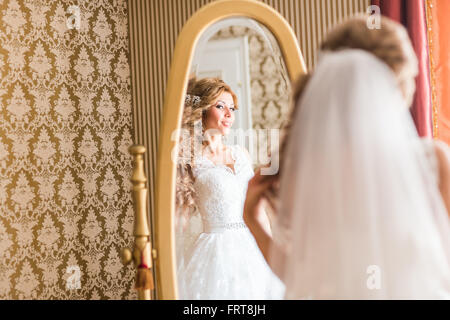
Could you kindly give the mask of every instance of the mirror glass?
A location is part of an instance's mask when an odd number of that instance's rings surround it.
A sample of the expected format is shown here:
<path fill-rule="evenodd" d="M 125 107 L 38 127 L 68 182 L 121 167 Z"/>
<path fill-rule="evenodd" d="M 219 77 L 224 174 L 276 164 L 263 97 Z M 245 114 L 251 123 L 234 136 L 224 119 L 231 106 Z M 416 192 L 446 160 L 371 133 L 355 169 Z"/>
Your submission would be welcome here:
<path fill-rule="evenodd" d="M 179 299 L 269 299 L 267 291 L 271 291 L 271 297 L 277 297 L 273 289 L 278 280 L 271 272 L 242 218 L 247 183 L 256 168 L 266 165 L 274 174 L 278 170 L 276 161 L 271 160 L 272 151 L 278 149 L 282 129 L 286 123 L 290 109 L 291 84 L 277 41 L 267 28 L 254 20 L 242 17 L 221 20 L 207 29 L 198 41 L 190 71 L 195 80 L 191 80 L 186 95 L 180 142 L 177 176 L 177 212 L 175 224 L 178 290 Z M 229 87 L 216 98 L 213 94 L 219 85 L 217 79 L 221 80 Z M 267 224 L 270 231 L 271 213 L 267 210 Z M 210 135 L 204 129 L 214 129 Z M 197 119 L 194 125 L 192 119 Z"/>

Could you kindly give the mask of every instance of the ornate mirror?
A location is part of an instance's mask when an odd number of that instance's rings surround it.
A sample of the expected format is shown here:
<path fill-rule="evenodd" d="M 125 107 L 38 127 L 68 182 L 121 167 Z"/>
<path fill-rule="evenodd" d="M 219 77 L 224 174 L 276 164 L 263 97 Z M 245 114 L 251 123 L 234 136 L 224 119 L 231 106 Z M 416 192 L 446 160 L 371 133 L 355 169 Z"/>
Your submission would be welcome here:
<path fill-rule="evenodd" d="M 202 98 L 196 95 L 186 93 L 193 82 L 205 79 L 217 79 L 212 81 L 223 81 L 233 94 L 214 99 L 214 108 L 228 111 L 227 119 L 231 119 L 231 112 L 233 121 L 221 120 L 220 125 L 225 126 L 225 131 L 234 133 L 224 135 L 225 145 L 232 146 L 233 160 L 243 150 L 248 150 L 248 159 L 252 169 L 269 163 L 270 150 L 276 143 L 268 146 L 267 141 L 279 141 L 278 132 L 283 126 L 288 116 L 290 107 L 291 83 L 307 72 L 295 35 L 289 25 L 280 14 L 267 5 L 255 0 L 220 0 L 205 6 L 193 15 L 183 28 L 177 41 L 166 90 L 162 131 L 160 143 L 157 184 L 157 209 L 155 217 L 155 247 L 157 254 L 156 265 L 158 297 L 162 299 L 190 298 L 185 289 L 180 290 L 180 283 L 186 257 L 191 254 L 197 240 L 204 229 L 212 230 L 208 220 L 202 212 L 201 205 L 188 206 L 189 215 L 180 215 L 177 206 L 176 195 L 180 182 L 180 173 L 178 169 L 183 131 L 182 127 L 186 120 L 187 111 L 184 107 L 198 104 Z M 237 175 L 237 160 L 234 167 L 222 168 L 232 174 Z M 231 223 L 225 226 L 231 228 L 240 227 L 239 223 Z M 203 201 L 197 197 L 195 201 Z"/>

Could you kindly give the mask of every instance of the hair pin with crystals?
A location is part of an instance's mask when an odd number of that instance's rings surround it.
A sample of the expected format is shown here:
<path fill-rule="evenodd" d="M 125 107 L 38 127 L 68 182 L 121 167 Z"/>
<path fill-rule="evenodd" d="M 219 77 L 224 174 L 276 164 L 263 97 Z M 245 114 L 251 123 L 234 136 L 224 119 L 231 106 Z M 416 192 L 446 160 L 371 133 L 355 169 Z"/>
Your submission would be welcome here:
<path fill-rule="evenodd" d="M 187 94 L 185 100 L 185 104 L 187 105 L 191 105 L 195 106 L 199 104 L 201 100 L 201 98 L 199 96 Z"/>

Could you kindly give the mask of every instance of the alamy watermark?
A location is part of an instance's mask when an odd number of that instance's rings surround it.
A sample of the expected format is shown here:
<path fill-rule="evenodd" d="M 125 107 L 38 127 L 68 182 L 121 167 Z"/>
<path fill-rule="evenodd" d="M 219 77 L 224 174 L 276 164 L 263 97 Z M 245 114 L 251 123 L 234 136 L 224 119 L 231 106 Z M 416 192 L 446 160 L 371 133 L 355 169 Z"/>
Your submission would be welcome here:
<path fill-rule="evenodd" d="M 369 275 L 366 281 L 366 285 L 369 290 L 380 290 L 381 288 L 381 268 L 377 265 L 369 265 L 366 270 L 366 273 Z"/>
<path fill-rule="evenodd" d="M 375 5 L 370 5 L 372 6 L 368 6 L 366 11 L 369 16 L 366 22 L 367 28 L 372 30 L 375 29 L 381 29 L 381 10 L 379 6 Z"/>
<path fill-rule="evenodd" d="M 237 129 L 231 129 L 228 135 L 223 138 L 227 145 L 238 145 L 246 147 L 250 155 L 252 164 L 256 164 L 260 166 L 261 170 L 261 175 L 274 175 L 278 173 L 280 162 L 279 156 L 280 138 L 280 129 L 246 129 L 239 128 Z M 207 141 L 209 136 L 220 135 L 216 129 L 210 129 L 203 132 L 200 120 L 194 127 L 192 131 L 184 128 L 178 129 L 173 132 L 171 136 L 171 141 L 181 141 L 178 145 L 178 150 L 174 147 L 171 152 L 171 161 L 180 163 L 180 162 L 189 164 L 196 159 L 202 156 L 203 152 L 203 142 Z M 224 152 L 221 162 L 226 163 L 226 155 Z"/>
<path fill-rule="evenodd" d="M 70 15 L 66 21 L 66 25 L 69 30 L 74 29 L 79 30 L 81 25 L 81 18 L 80 9 L 79 7 L 75 5 L 72 5 L 67 9 L 67 13 L 71 14 Z"/>
<path fill-rule="evenodd" d="M 66 289 L 69 290 L 74 290 L 81 289 L 81 273 L 80 269 L 78 265 L 70 265 L 72 266 L 68 266 L 66 270 L 66 274 L 70 274 L 68 278 L 66 280 Z"/>

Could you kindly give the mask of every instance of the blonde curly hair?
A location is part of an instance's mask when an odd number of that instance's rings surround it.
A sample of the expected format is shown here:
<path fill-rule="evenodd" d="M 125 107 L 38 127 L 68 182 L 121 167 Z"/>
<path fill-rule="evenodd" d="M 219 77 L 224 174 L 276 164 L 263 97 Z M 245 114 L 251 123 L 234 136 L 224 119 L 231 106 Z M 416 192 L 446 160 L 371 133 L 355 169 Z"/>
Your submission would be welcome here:
<path fill-rule="evenodd" d="M 367 26 L 368 15 L 358 15 L 351 18 L 337 26 L 329 32 L 319 48 L 323 51 L 336 51 L 348 49 L 361 49 L 373 54 L 389 66 L 395 75 L 397 82 L 402 93 L 409 107 L 412 103 L 415 91 L 415 78 L 418 73 L 418 61 L 407 32 L 405 28 L 400 24 L 386 17 L 382 16 L 380 20 L 381 24 L 380 29 L 369 29 Z M 297 105 L 312 75 L 311 73 L 300 77 L 294 85 L 291 113 L 289 120 L 295 119 L 295 113 L 297 108 L 302 108 Z M 283 161 L 283 156 L 289 137 L 289 129 L 292 123 L 287 123 L 280 149 L 280 168 L 278 175 L 282 175 Z M 273 187 L 265 194 L 270 201 L 274 203 L 278 197 L 279 188 Z"/>
<path fill-rule="evenodd" d="M 381 24 L 379 29 L 368 29 L 367 24 L 368 15 L 359 15 L 350 19 L 339 25 L 330 32 L 322 43 L 320 49 L 324 51 L 336 51 L 344 49 L 361 49 L 371 53 L 387 64 L 391 68 L 395 75 L 399 86 L 408 105 L 411 105 L 415 91 L 415 78 L 418 73 L 418 60 L 406 29 L 400 24 L 384 16 L 381 17 Z"/>
<path fill-rule="evenodd" d="M 197 209 L 194 199 L 195 199 L 194 178 L 192 169 L 195 165 L 195 155 L 202 153 L 203 139 L 203 124 L 207 116 L 207 110 L 216 102 L 218 97 L 224 92 L 230 93 L 233 99 L 235 109 L 238 109 L 238 104 L 237 97 L 230 87 L 222 80 L 218 78 L 207 78 L 197 79 L 194 77 L 189 80 L 182 118 L 181 131 L 178 147 L 177 173 L 176 184 L 176 208 L 178 215 L 187 218 Z"/>

